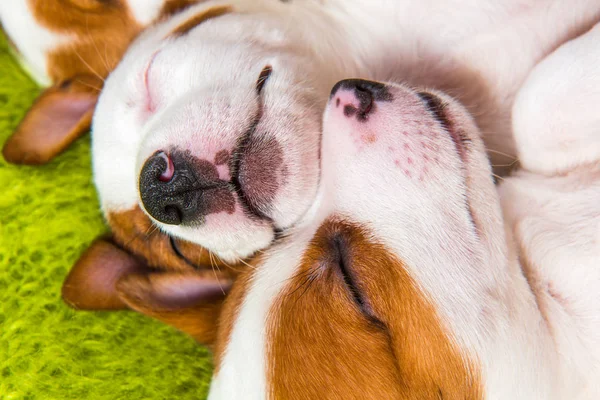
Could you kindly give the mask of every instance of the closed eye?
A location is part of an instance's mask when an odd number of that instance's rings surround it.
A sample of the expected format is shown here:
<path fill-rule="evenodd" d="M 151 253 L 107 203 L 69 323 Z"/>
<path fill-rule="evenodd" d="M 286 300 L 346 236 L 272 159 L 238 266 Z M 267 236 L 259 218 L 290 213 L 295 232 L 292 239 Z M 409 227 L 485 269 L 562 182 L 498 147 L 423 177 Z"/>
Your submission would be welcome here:
<path fill-rule="evenodd" d="M 361 289 L 355 274 L 351 267 L 351 257 L 349 253 L 347 239 L 342 235 L 333 235 L 330 243 L 333 256 L 332 262 L 341 276 L 347 289 L 358 308 L 365 317 L 376 325 L 383 328 L 384 326 L 383 322 L 377 318 L 367 298 Z"/>
<path fill-rule="evenodd" d="M 174 238 L 171 236 L 169 236 L 169 241 L 172 249 L 176 256 L 187 264 L 191 266 L 193 268 L 197 270 L 198 270 L 202 269 L 196 265 L 189 260 L 179 249 Z"/>

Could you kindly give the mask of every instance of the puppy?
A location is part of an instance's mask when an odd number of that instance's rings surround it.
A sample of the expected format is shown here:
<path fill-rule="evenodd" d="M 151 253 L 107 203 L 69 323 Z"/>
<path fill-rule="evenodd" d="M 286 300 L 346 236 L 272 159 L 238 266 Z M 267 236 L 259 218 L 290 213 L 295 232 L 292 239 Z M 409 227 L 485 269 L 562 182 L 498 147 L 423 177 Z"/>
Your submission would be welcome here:
<path fill-rule="evenodd" d="M 562 151 L 570 172 L 548 176 L 527 169 L 502 182 L 498 195 L 478 129 L 466 110 L 450 97 L 434 91 L 414 91 L 403 86 L 348 79 L 337 84 L 332 91 L 323 124 L 321 185 L 313 207 L 291 233 L 254 260 L 255 267 L 238 276 L 222 312 L 216 346 L 216 368 L 209 399 L 315 399 L 597 399 L 600 395 L 600 263 L 600 155 L 589 159 L 587 151 L 577 152 L 573 146 L 597 145 L 600 140 L 596 127 L 589 129 L 596 113 L 587 114 L 577 133 L 562 129 L 569 114 L 545 116 L 539 126 L 543 135 L 535 148 L 519 147 L 521 157 L 555 156 L 557 133 L 572 146 Z M 534 125 L 541 107 L 537 100 L 549 82 L 546 68 L 572 63 L 572 55 L 580 53 L 586 60 L 584 70 L 597 77 L 592 58 L 578 44 L 597 43 L 599 30 L 592 37 L 581 38 L 555 54 L 534 72 L 517 100 L 518 127 Z M 567 105 L 572 96 L 551 99 L 552 105 Z M 581 102 L 598 98 L 598 90 Z"/>
<path fill-rule="evenodd" d="M 320 178 L 321 113 L 328 98 L 328 89 L 339 79 L 355 76 L 377 79 L 401 78 L 414 85 L 446 90 L 467 105 L 481 129 L 494 164 L 512 164 L 498 154 L 514 154 L 510 113 L 515 93 L 535 64 L 560 44 L 590 27 L 600 16 L 600 3 L 593 1 L 528 5 L 521 0 L 473 2 L 453 1 L 418 3 L 411 1 L 302 1 L 282 2 L 265 0 L 252 2 L 216 1 L 196 5 L 149 30 L 130 48 L 123 61 L 107 81 L 95 115 L 93 144 L 94 176 L 103 210 L 121 246 L 144 236 L 142 229 L 126 226 L 128 221 L 147 218 L 165 234 L 201 246 L 227 262 L 239 261 L 269 246 L 280 236 L 293 228 L 314 202 Z"/>
<path fill-rule="evenodd" d="M 143 29 L 154 21 L 165 18 L 182 10 L 196 1 L 187 0 L 129 0 L 114 2 L 91 0 L 11 0 L 0 3 L 0 22 L 22 64 L 41 85 L 47 87 L 33 105 L 13 135 L 4 145 L 3 154 L 6 160 L 13 163 L 40 164 L 47 162 L 68 147 L 71 142 L 89 130 L 94 107 L 106 76 L 116 65 L 129 44 Z"/>
<path fill-rule="evenodd" d="M 521 2 L 438 2 L 426 5 L 410 2 L 312 1 L 279 2 L 266 0 L 249 2 L 215 1 L 197 5 L 148 30 L 130 49 L 118 69 L 109 77 L 96 113 L 93 142 L 94 176 L 103 209 L 114 237 L 94 243 L 73 269 L 62 293 L 67 303 L 83 309 L 132 308 L 173 324 L 187 332 L 200 317 L 195 311 L 209 305 L 219 308 L 222 300 L 206 302 L 203 279 L 193 279 L 181 296 L 195 301 L 164 302 L 166 288 L 176 289 L 171 274 L 203 272 L 212 259 L 226 275 L 207 281 L 211 293 L 229 287 L 232 261 L 238 263 L 292 231 L 314 202 L 320 179 L 321 114 L 328 97 L 328 89 L 336 80 L 353 75 L 384 79 L 400 77 L 414 83 L 448 90 L 468 105 L 483 131 L 495 163 L 508 164 L 497 153 L 511 153 L 510 110 L 515 92 L 533 66 L 553 48 L 587 28 L 600 15 L 598 2 L 578 2 L 575 6 L 558 3 L 530 7 Z M 130 274 L 135 294 L 116 289 L 115 284 Z M 148 267 L 162 271 L 147 285 Z M 141 264 L 146 270 L 141 276 L 130 273 Z M 201 326 L 193 329 L 214 332 L 214 326 Z M 189 312 L 189 321 L 171 316 Z"/>
<path fill-rule="evenodd" d="M 597 399 L 600 395 L 600 146 L 596 107 L 600 98 L 600 75 L 595 66 L 600 56 L 600 25 L 583 35 L 561 46 L 534 69 L 515 98 L 513 125 L 522 169 L 494 187 L 478 130 L 464 108 L 440 92 L 414 91 L 401 86 L 354 80 L 340 82 L 333 90 L 324 119 L 321 184 L 316 202 L 304 220 L 286 237 L 255 260 L 256 267 L 238 277 L 222 313 L 217 342 L 215 378 L 211 388 L 210 399 L 248 398 Z"/>
<path fill-rule="evenodd" d="M 43 91 L 13 135 L 4 145 L 3 154 L 7 162 L 37 164 L 49 161 L 89 128 L 94 108 L 105 78 L 120 60 L 130 42 L 146 27 L 156 21 L 168 19 L 197 2 L 189 0 L 167 0 L 107 2 L 80 0 L 56 0 L 46 1 L 17 0 L 0 3 L 0 19 L 2 26 L 21 62 L 40 84 L 48 87 Z M 170 238 L 158 231 L 144 215 L 122 215 L 120 226 L 128 233 L 122 237 L 128 248 L 125 252 L 114 238 L 101 238 L 83 255 L 63 285 L 63 296 L 69 305 L 79 309 L 110 310 L 133 309 L 156 318 L 185 332 L 204 344 L 212 343 L 221 302 L 236 273 L 235 266 L 225 265 L 198 246 Z M 180 291 L 178 296 L 169 292 L 188 286 L 188 291 Z"/>

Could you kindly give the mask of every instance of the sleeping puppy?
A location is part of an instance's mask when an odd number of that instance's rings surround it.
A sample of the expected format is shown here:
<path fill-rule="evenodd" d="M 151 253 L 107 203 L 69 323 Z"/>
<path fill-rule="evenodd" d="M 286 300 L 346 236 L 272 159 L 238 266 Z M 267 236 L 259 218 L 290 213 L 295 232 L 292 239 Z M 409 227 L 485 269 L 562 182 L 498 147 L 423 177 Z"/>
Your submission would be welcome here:
<path fill-rule="evenodd" d="M 166 18 L 197 2 L 190 0 L 134 0 L 112 1 L 86 0 L 11 0 L 0 3 L 0 24 L 7 35 L 22 64 L 41 85 L 47 87 L 41 94 L 11 138 L 4 145 L 3 154 L 8 163 L 41 164 L 48 161 L 68 147 L 71 142 L 89 130 L 94 107 L 106 76 L 115 67 L 131 41 L 147 26 L 154 21 Z"/>
<path fill-rule="evenodd" d="M 306 213 L 270 249 L 260 252 L 237 278 L 221 311 L 214 345 L 216 369 L 210 399 L 296 398 L 531 399 L 596 399 L 600 395 L 599 346 L 600 229 L 600 137 L 595 129 L 598 77 L 594 61 L 599 57 L 598 28 L 563 46 L 535 68 L 516 97 L 514 127 L 524 170 L 502 182 L 498 196 L 478 128 L 465 109 L 452 99 L 434 90 L 416 91 L 403 86 L 348 79 L 336 85 L 328 99 L 321 143 L 319 188 Z M 152 300 L 177 300 L 201 287 L 201 280 L 154 285 Z M 569 119 L 574 92 L 579 103 L 577 119 Z M 544 95 L 549 83 L 560 82 L 552 98 Z M 166 158 L 159 176 L 170 176 L 172 168 Z M 139 285 L 140 291 L 144 297 L 152 285 Z"/>
<path fill-rule="evenodd" d="M 293 230 L 315 201 L 321 173 L 320 148 L 321 118 L 332 84 L 350 75 L 386 79 L 399 76 L 410 82 L 447 90 L 468 105 L 484 133 L 494 163 L 508 163 L 497 154 L 513 152 L 510 131 L 510 111 L 514 94 L 533 66 L 556 46 L 586 29 L 600 16 L 599 2 L 555 3 L 530 7 L 518 0 L 503 2 L 442 2 L 426 5 L 409 1 L 389 2 L 334 1 L 283 1 L 214 1 L 196 5 L 145 32 L 133 45 L 106 84 L 95 115 L 93 143 L 94 177 L 104 212 L 114 237 L 94 243 L 73 269 L 62 292 L 67 303 L 83 309 L 132 308 L 173 324 L 186 332 L 193 326 L 195 337 L 204 342 L 202 331 L 214 332 L 214 326 L 196 324 L 204 307 L 221 307 L 222 296 L 213 301 L 213 294 L 223 293 L 237 273 L 227 265 L 241 262 Z M 189 281 L 186 291 L 172 291 L 180 273 L 201 275 Z M 224 275 L 202 281 L 210 261 L 215 261 Z M 160 271 L 148 284 L 148 274 Z M 134 273 L 142 264 L 144 273 Z"/>
<path fill-rule="evenodd" d="M 557 133 L 572 146 L 561 154 L 566 162 L 547 170 L 538 163 L 503 182 L 498 195 L 478 129 L 466 110 L 452 99 L 436 91 L 415 91 L 403 86 L 359 80 L 341 81 L 332 90 L 323 124 L 321 185 L 313 206 L 301 222 L 287 236 L 253 260 L 254 267 L 238 276 L 222 312 L 215 351 L 216 367 L 209 399 L 547 399 L 600 399 L 600 153 L 588 158 L 584 147 L 600 144 L 598 129 L 589 125 L 598 114 L 585 114 L 585 122 L 566 123 L 569 114 L 540 114 L 538 95 L 548 89 L 546 65 L 535 71 L 520 95 L 516 133 L 534 124 L 543 135 L 535 147 L 519 147 L 522 158 L 555 156 Z M 570 103 L 571 95 L 548 100 L 555 105 Z M 580 51 L 554 54 L 563 62 Z M 597 80 L 595 62 L 583 66 Z M 580 101 L 599 100 L 598 84 L 593 94 Z M 594 38 L 580 39 L 597 44 L 599 30 Z M 556 67 L 557 60 L 549 59 L 549 68 Z M 571 133 L 569 126 L 585 129 Z"/>
<path fill-rule="evenodd" d="M 81 134 L 88 131 L 96 102 L 105 78 L 118 63 L 129 44 L 143 29 L 154 21 L 167 19 L 197 2 L 190 0 L 132 0 L 111 2 L 92 0 L 13 0 L 0 2 L 0 22 L 21 62 L 40 84 L 47 87 L 33 105 L 13 135 L 4 145 L 3 154 L 7 162 L 37 164 L 46 162 L 62 151 Z M 170 238 L 158 232 L 147 217 L 123 215 L 120 226 L 129 234 L 123 239 L 127 244 L 127 251 L 121 250 L 113 238 L 101 238 L 79 259 L 78 267 L 67 279 L 63 289 L 64 297 L 74 308 L 111 310 L 133 308 L 182 330 L 203 343 L 211 344 L 215 329 L 215 322 L 222 299 L 237 271 L 224 265 L 197 246 Z M 186 297 L 161 295 L 180 285 L 182 281 L 195 288 L 197 292 L 186 292 Z M 200 285 L 192 285 L 200 279 Z M 138 228 L 137 236 L 132 234 Z"/>
<path fill-rule="evenodd" d="M 531 69 L 556 46 L 587 29 L 600 17 L 600 2 L 583 1 L 572 4 L 553 2 L 532 7 L 519 0 L 496 2 L 435 1 L 427 4 L 410 1 L 346 1 L 219 1 L 201 3 L 146 31 L 129 50 L 120 65 L 108 79 L 100 99 L 94 121 L 93 153 L 94 177 L 103 210 L 119 244 L 134 253 L 151 258 L 151 250 L 141 250 L 147 227 L 156 225 L 164 242 L 170 237 L 196 244 L 228 263 L 240 261 L 265 248 L 293 228 L 315 201 L 320 174 L 321 115 L 331 86 L 340 79 L 357 76 L 379 79 L 402 78 L 410 83 L 446 90 L 468 106 L 484 136 L 494 164 L 503 162 L 498 153 L 514 154 L 510 114 L 514 95 Z"/>

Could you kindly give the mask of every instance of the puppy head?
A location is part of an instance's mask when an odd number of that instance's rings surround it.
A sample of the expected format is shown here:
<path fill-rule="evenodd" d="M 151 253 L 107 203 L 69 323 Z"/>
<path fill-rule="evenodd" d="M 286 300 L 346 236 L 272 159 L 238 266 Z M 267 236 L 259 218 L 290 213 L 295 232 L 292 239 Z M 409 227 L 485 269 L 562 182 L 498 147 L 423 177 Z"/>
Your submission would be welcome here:
<path fill-rule="evenodd" d="M 324 120 L 322 183 L 315 212 L 289 235 L 254 261 L 255 269 L 245 272 L 235 283 L 223 311 L 216 349 L 216 375 L 211 389 L 215 397 L 268 394 L 273 398 L 464 398 L 475 399 L 483 397 L 483 373 L 478 355 L 484 299 L 494 281 L 492 272 L 506 261 L 500 212 L 489 165 L 477 129 L 465 110 L 450 98 L 439 93 L 413 91 L 401 86 L 353 80 L 337 84 L 332 93 Z M 253 359 L 251 366 L 241 361 Z"/>
<path fill-rule="evenodd" d="M 36 164 L 45 163 L 62 151 L 81 134 L 89 130 L 93 109 L 105 78 L 116 65 L 132 39 L 146 26 L 156 19 L 167 15 L 193 2 L 162 0 L 139 1 L 59 0 L 38 1 L 32 0 L 7 1 L 0 5 L 0 22 L 21 62 L 37 81 L 47 88 L 33 105 L 14 134 L 4 146 L 3 154 L 7 161 L 15 163 Z"/>
<path fill-rule="evenodd" d="M 98 105 L 93 128 L 94 175 L 104 212 L 109 214 L 141 207 L 160 230 L 170 235 L 203 246 L 226 261 L 236 261 L 270 245 L 277 233 L 292 226 L 308 208 L 316 193 L 319 165 L 319 142 L 322 109 L 328 92 L 318 88 L 329 87 L 327 74 L 319 72 L 320 64 L 309 57 L 309 50 L 297 48 L 301 41 L 285 30 L 291 25 L 285 19 L 223 3 L 195 6 L 148 32 L 130 50 L 122 63 L 108 79 Z"/>

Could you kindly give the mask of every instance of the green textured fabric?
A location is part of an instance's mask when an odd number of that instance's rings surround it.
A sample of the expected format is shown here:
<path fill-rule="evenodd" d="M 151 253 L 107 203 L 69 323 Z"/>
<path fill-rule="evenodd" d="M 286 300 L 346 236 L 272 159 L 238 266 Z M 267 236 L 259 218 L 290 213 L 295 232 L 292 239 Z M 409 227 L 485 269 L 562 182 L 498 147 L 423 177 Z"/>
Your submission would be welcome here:
<path fill-rule="evenodd" d="M 49 165 L 41 167 L 25 167 L 9 165 L 0 156 L 0 399 L 200 399 L 205 398 L 212 368 L 208 352 L 188 337 L 160 323 L 132 312 L 75 312 L 64 305 L 60 298 L 61 284 L 72 264 L 95 237 L 106 230 L 99 212 L 91 177 L 89 146 L 89 137 L 85 137 Z M 0 143 L 4 143 L 40 90 L 18 66 L 9 53 L 5 38 L 0 36 Z"/>

